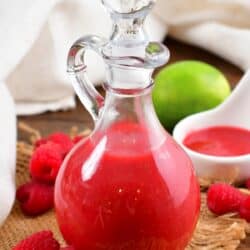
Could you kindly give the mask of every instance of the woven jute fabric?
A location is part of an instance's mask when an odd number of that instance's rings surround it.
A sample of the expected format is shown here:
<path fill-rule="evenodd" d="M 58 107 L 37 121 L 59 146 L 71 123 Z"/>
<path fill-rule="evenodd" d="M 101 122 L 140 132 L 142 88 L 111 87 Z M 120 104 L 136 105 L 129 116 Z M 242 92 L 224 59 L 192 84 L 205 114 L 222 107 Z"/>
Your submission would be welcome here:
<path fill-rule="evenodd" d="M 214 216 L 207 208 L 206 201 L 206 193 L 202 191 L 201 195 L 201 201 L 202 199 L 200 218 L 192 240 L 186 250 L 223 250 L 221 249 L 232 250 L 237 249 L 241 242 L 249 232 L 249 224 L 245 221 L 239 218 L 234 214 L 228 214 L 218 217 Z M 23 215 L 19 207 L 19 204 L 16 202 L 10 215 L 3 226 L 0 229 L 0 250 L 9 250 L 21 240 L 34 233 L 44 230 L 51 230 L 54 234 L 55 238 L 63 245 L 65 244 L 58 228 L 54 212 L 53 210 L 43 215 L 36 217 L 27 217 Z M 17 147 L 17 167 L 16 182 L 18 186 L 28 181 L 30 178 L 28 169 L 29 161 L 33 151 L 32 143 L 18 142 Z M 203 190 L 211 183 L 201 179 L 202 190 Z M 158 249 L 162 250 L 166 249 Z"/>

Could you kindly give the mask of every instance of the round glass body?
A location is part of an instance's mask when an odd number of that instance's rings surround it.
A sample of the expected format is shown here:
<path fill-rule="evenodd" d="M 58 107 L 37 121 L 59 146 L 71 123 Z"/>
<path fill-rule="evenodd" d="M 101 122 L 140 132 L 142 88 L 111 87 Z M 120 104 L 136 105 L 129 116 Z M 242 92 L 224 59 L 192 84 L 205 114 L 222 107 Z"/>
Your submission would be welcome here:
<path fill-rule="evenodd" d="M 55 197 L 56 213 L 61 231 L 68 244 L 73 245 L 76 250 L 86 249 L 91 250 L 181 250 L 185 248 L 191 238 L 198 218 L 200 202 L 199 187 L 194 174 L 192 163 L 185 153 L 161 127 L 153 112 L 149 119 L 143 116 L 152 111 L 149 104 L 151 95 L 132 98 L 130 105 L 121 97 L 119 102 L 112 93 L 107 99 L 112 100 L 105 110 L 97 128 L 91 136 L 79 143 L 67 158 L 60 172 L 56 182 Z M 131 110 L 135 101 L 136 109 Z"/>

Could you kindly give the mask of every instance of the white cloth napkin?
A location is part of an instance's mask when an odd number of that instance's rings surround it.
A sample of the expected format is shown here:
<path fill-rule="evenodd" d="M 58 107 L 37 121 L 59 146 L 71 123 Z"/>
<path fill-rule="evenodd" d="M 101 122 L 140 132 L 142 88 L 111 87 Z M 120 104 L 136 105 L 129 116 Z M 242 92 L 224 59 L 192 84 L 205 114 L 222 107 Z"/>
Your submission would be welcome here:
<path fill-rule="evenodd" d="M 218 55 L 236 65 L 245 71 L 250 67 L 250 0 L 159 0 L 153 12 L 166 24 L 169 29 L 169 34 L 174 37 L 185 42 L 201 47 Z"/>
<path fill-rule="evenodd" d="M 91 34 L 96 34 L 107 37 L 110 33 L 111 23 L 108 15 L 102 6 L 99 0 L 28 0 L 24 1 L 12 0 L 2 0 L 0 4 L 0 78 L 5 80 L 12 95 L 16 101 L 18 114 L 32 114 L 50 110 L 66 109 L 74 106 L 73 90 L 66 74 L 66 58 L 70 45 L 82 35 Z M 244 70 L 250 67 L 250 0 L 158 0 L 154 12 L 147 20 L 147 30 L 152 40 L 161 40 L 167 33 L 183 41 L 202 47 L 215 53 L 230 61 Z M 102 82 L 104 74 L 101 59 L 94 54 L 88 57 L 89 73 L 92 80 L 97 83 Z"/>
<path fill-rule="evenodd" d="M 4 85 L 5 83 L 15 100 L 17 113 L 27 115 L 43 112 L 48 110 L 53 111 L 74 107 L 74 93 L 66 73 L 66 58 L 70 45 L 77 39 L 83 35 L 90 34 L 95 34 L 107 37 L 110 33 L 111 25 L 110 19 L 98 0 L 1 0 L 0 5 L 0 83 L 0 109 L 0 115 L 1 119 L 0 130 L 0 224 L 7 215 L 14 199 L 14 178 L 13 180 L 15 153 L 15 121 L 13 104 L 9 94 Z M 230 61 L 244 70 L 250 68 L 250 0 L 158 0 L 155 9 L 147 20 L 146 27 L 151 40 L 162 40 L 167 33 L 179 39 L 206 49 Z M 90 78 L 96 83 L 100 83 L 103 79 L 104 74 L 101 59 L 92 53 L 88 60 Z"/>
<path fill-rule="evenodd" d="M 103 7 L 100 0 L 28 0 L 24 1 L 12 0 L 4 0 L 3 12 L 8 13 L 10 10 L 14 12 L 11 17 L 7 14 L 3 21 L 6 25 L 6 29 L 0 29 L 0 37 L 6 38 L 2 47 L 0 42 L 0 54 L 4 55 L 8 60 L 0 62 L 0 76 L 4 75 L 9 88 L 16 102 L 18 114 L 33 114 L 49 110 L 53 111 L 59 109 L 70 108 L 74 106 L 73 94 L 74 93 L 66 73 L 66 60 L 69 48 L 75 40 L 84 35 L 91 34 L 96 34 L 107 37 L 109 36 L 111 29 L 111 22 L 108 14 Z M 99 83 L 103 80 L 104 74 L 104 68 L 102 65 L 102 59 L 92 53 L 88 60 L 88 64 L 90 68 L 89 73 L 92 80 Z M 162 39 L 165 33 L 165 26 L 153 16 L 147 20 L 149 29 L 154 31 L 151 37 L 154 41 Z M 15 14 L 15 21 L 12 20 Z M 15 6 L 14 10 L 10 6 Z M 0 24 L 2 17 L 0 14 Z M 2 2 L 0 8 L 2 10 Z"/>
<path fill-rule="evenodd" d="M 0 226 L 10 211 L 15 197 L 15 166 L 16 152 L 15 148 L 16 140 L 16 120 L 13 100 L 10 95 L 5 85 L 1 81 L 0 84 L 0 138 Z"/>

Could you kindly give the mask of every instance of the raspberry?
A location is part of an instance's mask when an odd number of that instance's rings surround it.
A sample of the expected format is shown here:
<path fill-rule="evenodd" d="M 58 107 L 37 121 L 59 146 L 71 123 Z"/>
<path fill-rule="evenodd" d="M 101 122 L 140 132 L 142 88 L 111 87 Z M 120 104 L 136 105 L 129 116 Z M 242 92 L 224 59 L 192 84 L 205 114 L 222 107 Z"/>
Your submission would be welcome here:
<path fill-rule="evenodd" d="M 29 167 L 31 175 L 33 178 L 43 182 L 52 183 L 54 183 L 61 165 L 63 161 L 63 155 L 61 151 L 61 147 L 57 144 L 50 142 L 47 143 L 42 145 L 35 150 L 30 161 L 30 165 Z"/>
<path fill-rule="evenodd" d="M 43 214 L 54 206 L 54 188 L 55 187 L 44 184 L 37 182 L 32 181 L 32 182 L 27 183 L 19 187 L 16 194 L 17 199 L 20 203 L 21 209 L 22 210 L 24 214 L 32 216 Z"/>
<path fill-rule="evenodd" d="M 249 179 L 245 182 L 245 186 L 249 189 L 250 189 L 250 179 Z"/>
<path fill-rule="evenodd" d="M 74 144 L 76 144 L 81 141 L 84 137 L 79 135 L 77 136 L 75 136 L 72 141 L 73 141 Z"/>
<path fill-rule="evenodd" d="M 250 221 L 250 196 L 248 196 L 241 204 L 239 211 L 239 213 L 240 217 L 248 221 L 249 223 Z"/>
<path fill-rule="evenodd" d="M 74 250 L 73 246 L 66 246 L 68 247 L 64 247 L 59 250 Z"/>
<path fill-rule="evenodd" d="M 21 241 L 19 244 L 12 248 L 12 250 L 59 250 L 60 248 L 59 244 L 53 237 L 53 236 L 52 232 L 48 231 L 44 231 L 34 234 L 27 238 Z"/>
<path fill-rule="evenodd" d="M 72 148 L 74 144 L 71 140 L 69 136 L 61 132 L 57 132 L 52 134 L 47 138 L 43 138 L 36 141 L 35 146 L 37 148 L 49 142 L 52 142 L 57 144 L 60 145 L 63 156 L 65 157 L 67 154 Z"/>
<path fill-rule="evenodd" d="M 214 213 L 218 215 L 220 215 L 231 212 L 236 212 L 239 210 L 241 203 L 244 199 L 245 195 L 235 188 L 227 184 L 217 183 L 219 184 L 213 184 L 209 189 L 207 195 L 207 204 L 209 209 Z"/>
<path fill-rule="evenodd" d="M 70 150 L 72 149 L 73 145 L 74 145 L 69 136 L 63 133 L 59 132 L 53 134 L 48 137 L 48 141 L 49 141 L 59 144 L 61 146 L 63 155 L 65 157 Z"/>

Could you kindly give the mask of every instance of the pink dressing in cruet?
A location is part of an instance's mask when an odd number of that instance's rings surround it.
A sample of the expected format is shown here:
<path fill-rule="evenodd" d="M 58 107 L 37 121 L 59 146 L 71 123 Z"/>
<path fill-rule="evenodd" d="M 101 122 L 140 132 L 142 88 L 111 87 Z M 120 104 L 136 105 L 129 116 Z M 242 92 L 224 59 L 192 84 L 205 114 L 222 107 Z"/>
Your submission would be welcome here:
<path fill-rule="evenodd" d="M 143 28 L 144 19 L 152 8 L 154 1 L 148 0 L 129 0 L 123 1 L 103 0 L 114 22 L 112 37 L 108 40 L 95 36 L 89 36 L 79 39 L 71 48 L 68 59 L 68 71 L 72 79 L 73 85 L 78 96 L 92 116 L 95 123 L 95 128 L 91 135 L 76 145 L 64 162 L 56 181 L 55 194 L 56 214 L 60 229 L 66 241 L 77 250 L 184 250 L 191 238 L 198 219 L 200 204 L 200 194 L 198 182 L 195 176 L 191 160 L 162 127 L 155 113 L 151 98 L 151 91 L 153 86 L 152 75 L 154 69 L 165 64 L 170 56 L 166 46 L 156 42 L 149 42 Z M 84 59 L 84 54 L 87 49 L 92 49 L 104 58 L 106 65 L 107 78 L 104 86 L 106 93 L 105 100 L 95 89 L 87 77 Z"/>

